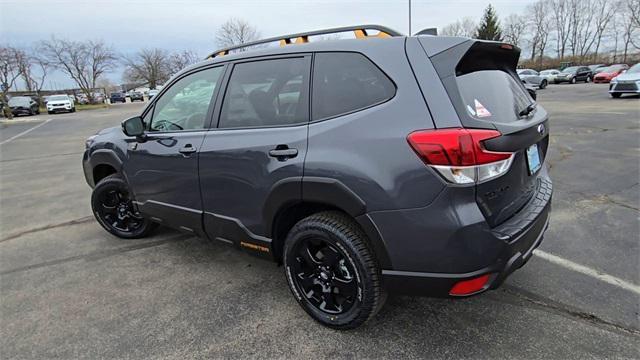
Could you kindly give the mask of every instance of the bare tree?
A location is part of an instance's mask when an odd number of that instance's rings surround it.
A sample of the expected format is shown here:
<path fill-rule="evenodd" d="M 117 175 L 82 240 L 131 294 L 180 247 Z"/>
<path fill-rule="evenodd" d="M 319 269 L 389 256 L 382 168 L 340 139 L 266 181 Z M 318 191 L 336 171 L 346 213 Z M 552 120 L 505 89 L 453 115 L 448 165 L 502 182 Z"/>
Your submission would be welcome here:
<path fill-rule="evenodd" d="M 633 11 L 630 11 L 634 5 L 633 3 L 638 0 L 623 0 L 621 8 L 626 10 L 618 13 L 621 19 L 619 23 L 621 28 L 618 30 L 622 33 L 623 51 L 623 57 L 622 62 L 627 62 L 628 53 L 629 51 L 630 45 L 636 47 L 634 40 L 636 39 L 638 28 L 637 24 L 634 17 Z"/>
<path fill-rule="evenodd" d="M 517 14 L 511 14 L 505 19 L 503 29 L 504 39 L 505 41 L 517 46 L 520 46 L 526 31 L 527 26 L 527 22 L 525 17 Z"/>
<path fill-rule="evenodd" d="M 145 49 L 141 50 L 131 57 L 125 57 L 124 60 L 125 69 L 124 76 L 128 81 L 148 84 L 151 89 L 155 89 L 159 85 L 163 84 L 170 78 L 169 53 L 165 50 L 156 48 L 154 49 Z"/>
<path fill-rule="evenodd" d="M 635 31 L 640 29 L 640 0 L 625 0 L 626 9 L 622 12 L 628 12 L 629 19 L 628 22 L 630 27 L 629 41 L 636 49 L 640 49 L 640 41 L 639 37 L 634 36 Z"/>
<path fill-rule="evenodd" d="M 529 20 L 529 24 L 528 25 L 532 32 L 532 37 L 530 41 L 531 45 L 531 60 L 535 60 L 536 56 L 538 57 L 540 63 L 541 63 L 547 46 L 550 34 L 550 26 L 548 21 L 548 13 L 551 5 L 549 1 L 545 0 L 539 0 L 527 7 L 527 16 Z"/>
<path fill-rule="evenodd" d="M 613 0 L 595 0 L 593 4 L 594 17 L 593 21 L 594 31 L 594 35 L 591 41 L 595 46 L 593 57 L 597 59 L 600 48 L 607 29 L 610 25 L 610 23 L 614 17 L 614 15 L 616 8 L 615 4 Z"/>
<path fill-rule="evenodd" d="M 175 52 L 171 54 L 168 60 L 169 74 L 172 75 L 178 72 L 184 68 L 195 63 L 199 61 L 199 57 L 194 52 L 187 50 L 179 52 Z"/>
<path fill-rule="evenodd" d="M 64 73 L 71 77 L 91 103 L 94 99 L 93 92 L 99 79 L 107 72 L 114 68 L 116 63 L 116 56 L 113 50 L 102 41 L 93 41 L 91 40 L 82 42 L 57 39 L 53 37 L 50 40 L 41 42 L 40 47 L 41 51 L 50 64 Z"/>
<path fill-rule="evenodd" d="M 44 85 L 50 66 L 49 62 L 39 54 L 38 49 L 32 49 L 28 52 L 24 52 L 24 55 L 17 59 L 22 79 L 25 85 L 26 90 L 30 92 L 35 92 L 40 100 L 40 92 Z"/>
<path fill-rule="evenodd" d="M 564 58 L 568 40 L 570 35 L 570 23 L 569 18 L 570 16 L 569 11 L 569 7 L 566 0 L 548 0 L 549 4 L 549 10 L 552 15 L 552 18 L 555 26 L 556 44 L 556 51 L 561 60 Z"/>
<path fill-rule="evenodd" d="M 8 93 L 22 74 L 19 63 L 22 61 L 21 58 L 26 56 L 23 51 L 9 46 L 0 46 L 0 91 L 4 115 L 9 119 L 13 118 L 12 114 L 8 105 Z"/>
<path fill-rule="evenodd" d="M 442 28 L 441 34 L 447 36 L 453 36 L 470 37 L 470 38 L 474 36 L 477 28 L 476 22 L 470 17 L 466 17 L 461 20 L 459 20 L 454 23 L 449 24 Z"/>
<path fill-rule="evenodd" d="M 593 0 L 567 0 L 570 17 L 570 26 L 571 28 L 569 40 L 569 44 L 574 57 L 579 56 L 582 60 L 590 49 L 592 42 L 593 29 L 592 24 L 594 15 L 593 6 Z"/>
<path fill-rule="evenodd" d="M 227 47 L 242 44 L 256 40 L 257 40 L 260 35 L 256 28 L 243 19 L 232 18 L 225 22 L 216 33 L 215 38 L 216 42 L 219 47 Z M 238 51 L 244 51 L 248 49 L 241 49 Z"/>

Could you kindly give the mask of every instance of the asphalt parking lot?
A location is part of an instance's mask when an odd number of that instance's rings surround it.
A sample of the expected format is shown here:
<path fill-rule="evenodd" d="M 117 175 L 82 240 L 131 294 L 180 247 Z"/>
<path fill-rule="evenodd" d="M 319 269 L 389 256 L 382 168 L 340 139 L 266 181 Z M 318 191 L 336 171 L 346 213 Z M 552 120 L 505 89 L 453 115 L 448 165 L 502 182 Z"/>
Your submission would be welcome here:
<path fill-rule="evenodd" d="M 193 358 L 211 357 L 308 358 L 326 357 L 379 358 L 639 358 L 640 354 L 640 198 L 640 98 L 609 99 L 607 85 L 581 84 L 577 85 L 553 85 L 539 92 L 538 101 L 551 113 L 551 152 L 547 160 L 555 187 L 551 225 L 538 253 L 524 267 L 512 275 L 501 289 L 465 300 L 392 297 L 378 316 L 356 331 L 336 332 L 314 323 L 295 302 L 287 287 L 281 267 L 222 245 L 164 229 L 145 240 L 121 240 L 109 235 L 93 220 L 89 204 L 90 190 L 83 178 L 81 164 L 84 139 L 102 128 L 118 125 L 123 118 L 140 113 L 143 104 L 117 104 L 108 109 L 32 117 L 29 123 L 0 125 L 0 350 L 2 358 Z"/>

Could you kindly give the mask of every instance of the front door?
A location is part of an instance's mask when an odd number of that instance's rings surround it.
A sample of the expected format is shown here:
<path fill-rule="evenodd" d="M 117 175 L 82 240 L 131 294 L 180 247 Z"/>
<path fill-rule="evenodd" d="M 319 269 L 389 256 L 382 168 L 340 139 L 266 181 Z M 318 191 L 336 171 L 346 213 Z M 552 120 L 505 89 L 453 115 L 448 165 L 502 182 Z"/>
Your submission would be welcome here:
<path fill-rule="evenodd" d="M 156 100 L 144 117 L 147 128 L 144 141 L 130 143 L 128 150 L 128 160 L 125 164 L 124 171 L 133 193 L 140 212 L 156 221 L 169 226 L 198 234 L 202 234 L 202 206 L 198 175 L 198 157 L 211 117 L 211 105 L 224 68 L 219 66 L 193 72 L 173 82 Z"/>
<path fill-rule="evenodd" d="M 307 145 L 307 133 L 309 114 L 309 91 L 310 55 L 300 55 L 292 57 L 270 58 L 234 63 L 220 108 L 219 127 L 208 132 L 205 138 L 200 156 L 200 174 L 204 211 L 205 230 L 210 238 L 230 243 L 259 254 L 269 255 L 271 234 L 267 234 L 263 212 L 267 198 L 277 184 L 288 183 L 290 189 L 301 194 L 301 182 Z"/>

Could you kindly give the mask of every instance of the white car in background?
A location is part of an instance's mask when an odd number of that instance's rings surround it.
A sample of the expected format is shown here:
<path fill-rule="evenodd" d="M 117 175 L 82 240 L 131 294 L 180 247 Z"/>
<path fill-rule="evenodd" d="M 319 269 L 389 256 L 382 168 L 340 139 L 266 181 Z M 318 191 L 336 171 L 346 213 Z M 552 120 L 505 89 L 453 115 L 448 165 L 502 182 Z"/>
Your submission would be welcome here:
<path fill-rule="evenodd" d="M 74 100 L 69 96 L 65 94 L 61 94 L 59 95 L 54 95 L 48 96 L 46 105 L 48 114 L 52 114 L 58 112 L 76 112 L 75 104 Z"/>
<path fill-rule="evenodd" d="M 624 94 L 633 94 L 637 95 L 640 94 L 640 63 L 634 65 L 626 71 L 615 77 L 610 81 L 609 88 L 609 92 L 612 97 L 617 98 L 621 97 L 623 93 Z"/>
<path fill-rule="evenodd" d="M 159 93 L 159 90 L 153 89 L 148 91 L 148 99 L 150 100 L 156 95 Z"/>
<path fill-rule="evenodd" d="M 548 83 L 550 83 L 555 82 L 557 75 L 561 73 L 560 70 L 554 69 L 547 69 L 549 70 L 544 70 L 540 72 L 540 76 L 546 79 Z"/>

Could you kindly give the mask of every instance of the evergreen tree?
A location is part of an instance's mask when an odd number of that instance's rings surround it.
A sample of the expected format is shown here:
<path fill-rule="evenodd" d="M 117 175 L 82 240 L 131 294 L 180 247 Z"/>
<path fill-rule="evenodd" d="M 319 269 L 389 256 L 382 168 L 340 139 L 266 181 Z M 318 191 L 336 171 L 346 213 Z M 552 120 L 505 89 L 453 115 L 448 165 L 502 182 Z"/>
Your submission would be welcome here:
<path fill-rule="evenodd" d="M 476 31 L 476 38 L 478 39 L 498 41 L 502 41 L 502 34 L 499 23 L 497 15 L 493 7 L 489 4 L 485 11 L 482 19 Z"/>

